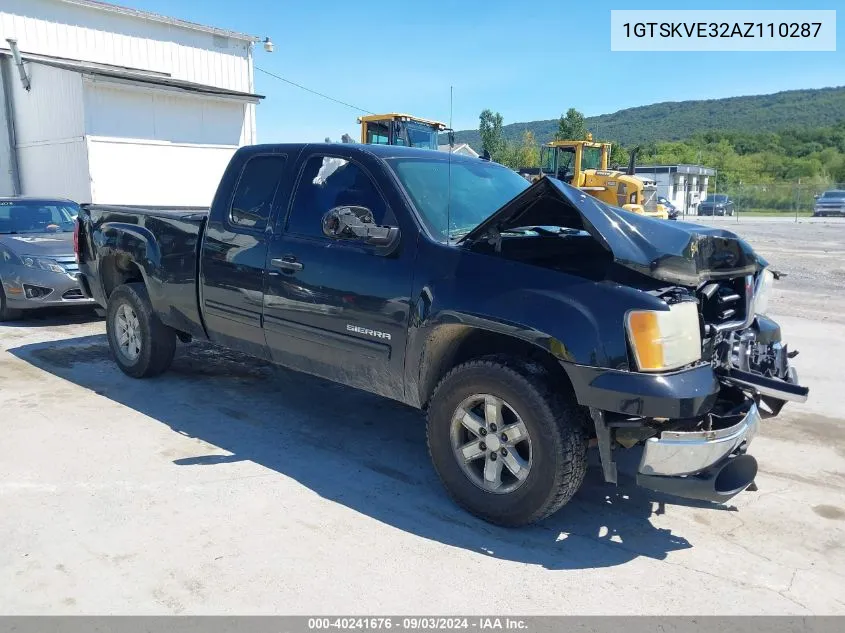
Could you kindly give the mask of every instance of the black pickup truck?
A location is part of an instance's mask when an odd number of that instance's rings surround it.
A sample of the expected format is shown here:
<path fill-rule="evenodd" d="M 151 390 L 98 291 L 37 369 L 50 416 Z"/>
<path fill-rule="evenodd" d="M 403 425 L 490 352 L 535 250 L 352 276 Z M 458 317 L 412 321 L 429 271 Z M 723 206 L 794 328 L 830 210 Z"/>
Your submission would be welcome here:
<path fill-rule="evenodd" d="M 107 310 L 107 335 L 117 365 L 131 377 L 153 377 L 169 368 L 178 341 L 203 340 L 397 400 L 428 412 L 428 446 L 436 470 L 453 499 L 474 514 L 501 525 L 524 525 L 550 515 L 573 497 L 585 474 L 587 447 L 598 446 L 605 480 L 616 482 L 615 449 L 642 447 L 637 483 L 660 492 L 715 502 L 726 500 L 753 484 L 758 466 L 746 450 L 763 417 L 777 415 L 786 400 L 804 401 L 809 390 L 799 385 L 778 325 L 763 315 L 775 275 L 749 245 L 728 231 L 649 219 L 609 206 L 557 180 L 546 177 L 531 185 L 516 173 L 489 161 L 396 146 L 284 144 L 244 147 L 231 158 L 209 211 L 136 209 L 116 206 L 85 206 L 79 216 L 76 239 L 82 288 Z"/>

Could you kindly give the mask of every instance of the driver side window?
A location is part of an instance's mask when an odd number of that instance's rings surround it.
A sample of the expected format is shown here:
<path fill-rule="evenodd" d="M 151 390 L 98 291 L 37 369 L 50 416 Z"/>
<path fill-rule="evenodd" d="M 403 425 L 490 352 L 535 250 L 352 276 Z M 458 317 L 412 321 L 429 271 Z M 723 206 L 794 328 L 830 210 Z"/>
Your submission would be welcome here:
<path fill-rule="evenodd" d="M 336 157 L 316 155 L 308 159 L 303 168 L 286 226 L 287 233 L 316 238 L 325 239 L 322 222 L 325 215 L 329 210 L 339 206 L 362 207 L 369 209 L 376 225 L 383 226 L 396 226 L 397 222 L 378 190 L 371 177 L 355 163 Z"/>

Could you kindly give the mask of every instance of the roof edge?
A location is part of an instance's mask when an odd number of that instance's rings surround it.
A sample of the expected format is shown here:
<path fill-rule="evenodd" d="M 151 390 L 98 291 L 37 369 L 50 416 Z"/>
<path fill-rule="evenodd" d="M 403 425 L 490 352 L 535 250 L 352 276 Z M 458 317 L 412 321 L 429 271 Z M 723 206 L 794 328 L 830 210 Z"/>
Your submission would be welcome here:
<path fill-rule="evenodd" d="M 131 8 L 96 0 L 58 0 L 58 1 L 83 7 L 87 7 L 121 15 L 138 18 L 160 23 L 212 34 L 254 43 L 260 41 L 259 37 L 243 33 L 200 24 L 151 12 Z"/>
<path fill-rule="evenodd" d="M 21 52 L 22 59 L 30 63 L 48 66 L 66 71 L 79 73 L 83 75 L 92 75 L 115 81 L 138 83 L 185 91 L 209 96 L 230 97 L 255 103 L 265 98 L 264 95 L 239 91 L 175 78 L 168 74 L 159 73 L 124 67 L 112 66 L 67 58 L 50 57 Z M 0 48 L 0 57 L 12 57 L 9 49 Z"/>

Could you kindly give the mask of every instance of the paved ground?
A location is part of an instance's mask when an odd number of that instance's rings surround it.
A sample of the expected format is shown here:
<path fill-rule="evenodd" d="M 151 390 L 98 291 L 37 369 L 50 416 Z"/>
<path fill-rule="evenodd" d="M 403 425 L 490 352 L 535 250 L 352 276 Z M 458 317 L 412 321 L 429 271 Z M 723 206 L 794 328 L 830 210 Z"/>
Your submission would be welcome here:
<path fill-rule="evenodd" d="M 139 382 L 125 377 L 110 363 L 101 320 L 85 317 L 32 319 L 0 329 L 0 613 L 326 613 L 717 614 L 845 613 L 845 414 L 839 398 L 845 347 L 845 300 L 831 291 L 828 303 L 800 314 L 813 287 L 841 268 L 841 257 L 807 255 L 822 248 L 816 234 L 793 226 L 785 237 L 762 223 L 741 225 L 742 234 L 773 240 L 760 249 L 783 268 L 804 263 L 817 274 L 793 288 L 783 281 L 776 302 L 784 332 L 801 354 L 794 361 L 812 390 L 809 404 L 789 406 L 781 417 L 767 422 L 752 451 L 760 461 L 759 492 L 741 494 L 726 508 L 674 501 L 636 488 L 623 472 L 619 488 L 603 484 L 595 466 L 575 500 L 549 521 L 529 529 L 503 530 L 473 519 L 449 503 L 428 462 L 419 414 L 392 402 L 198 345 L 181 346 L 173 370 L 161 378 Z M 842 252 L 845 224 L 829 233 L 830 251 Z M 636 455 L 629 455 L 624 472 L 633 473 Z"/>
<path fill-rule="evenodd" d="M 845 286 L 845 218 L 800 218 L 797 223 L 793 219 L 775 218 L 717 218 L 699 218 L 700 221 L 736 232 L 754 246 L 770 263 L 774 269 L 785 272 L 786 276 L 777 284 L 778 292 L 772 304 L 772 310 L 782 314 L 845 324 L 845 298 L 842 291 Z"/>

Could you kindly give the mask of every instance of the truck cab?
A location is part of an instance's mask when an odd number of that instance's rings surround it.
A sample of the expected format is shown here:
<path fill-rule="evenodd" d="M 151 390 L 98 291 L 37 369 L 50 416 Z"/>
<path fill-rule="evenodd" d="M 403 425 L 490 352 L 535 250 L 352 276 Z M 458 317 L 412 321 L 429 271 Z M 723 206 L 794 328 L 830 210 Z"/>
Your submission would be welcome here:
<path fill-rule="evenodd" d="M 359 117 L 358 122 L 361 126 L 361 144 L 393 145 L 437 150 L 439 134 L 447 129 L 446 123 L 419 118 L 408 114 L 390 113 Z"/>

